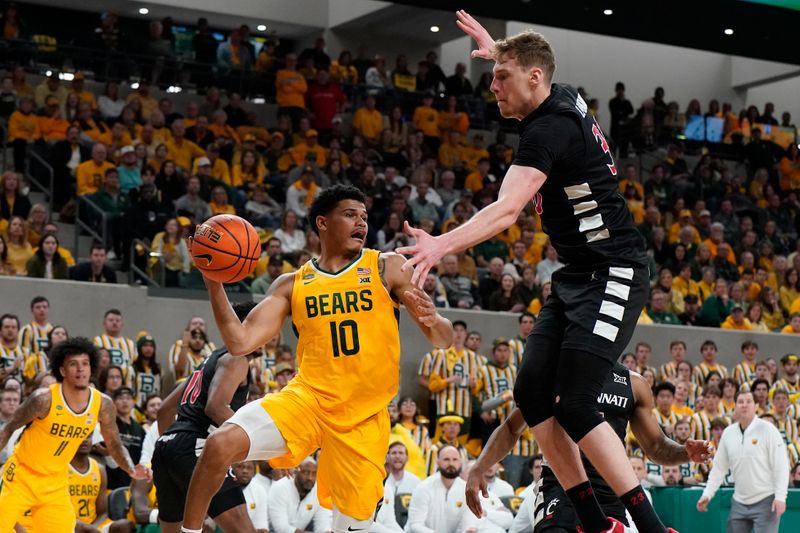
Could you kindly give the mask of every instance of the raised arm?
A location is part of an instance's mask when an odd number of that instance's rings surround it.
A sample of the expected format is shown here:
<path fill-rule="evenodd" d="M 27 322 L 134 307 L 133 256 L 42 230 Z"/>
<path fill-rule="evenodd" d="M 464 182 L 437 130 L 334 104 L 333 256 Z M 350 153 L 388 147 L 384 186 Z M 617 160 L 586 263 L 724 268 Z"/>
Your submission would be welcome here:
<path fill-rule="evenodd" d="M 478 49 L 471 52 L 472 59 L 482 59 L 489 60 L 493 59 L 495 41 L 486 29 L 463 9 L 456 12 L 457 18 L 456 25 L 475 40 Z"/>
<path fill-rule="evenodd" d="M 128 451 L 121 442 L 116 422 L 116 409 L 111 399 L 103 393 L 99 415 L 100 430 L 109 453 L 122 470 L 126 472 L 132 479 L 151 479 L 151 474 L 150 469 L 142 465 L 134 465 L 132 460 Z"/>
<path fill-rule="evenodd" d="M 450 321 L 438 313 L 435 306 L 426 293 L 411 284 L 412 272 L 408 270 L 403 271 L 402 267 L 405 261 L 403 257 L 395 253 L 383 253 L 379 258 L 379 272 L 382 281 L 396 298 L 404 304 L 411 317 L 429 341 L 437 348 L 447 348 L 453 343 L 453 329 Z"/>
<path fill-rule="evenodd" d="M 6 447 L 11 436 L 16 430 L 28 424 L 38 418 L 43 418 L 48 414 L 51 404 L 51 394 L 49 389 L 45 388 L 41 388 L 36 390 L 19 406 L 10 419 L 0 431 L 0 451 Z"/>
<path fill-rule="evenodd" d="M 285 318 L 291 314 L 291 298 L 294 274 L 289 273 L 282 275 L 271 284 L 266 296 L 249 314 L 243 322 L 238 319 L 231 306 L 222 284 L 205 279 L 215 320 L 224 343 L 232 355 L 239 356 L 247 355 L 273 338 L 278 334 Z"/>
<path fill-rule="evenodd" d="M 247 358 L 231 356 L 227 354 L 221 357 L 218 361 L 215 374 L 211 382 L 205 409 L 205 414 L 219 427 L 235 413 L 229 406 L 236 390 L 247 377 L 249 369 L 249 363 Z"/>
<path fill-rule="evenodd" d="M 636 406 L 630 420 L 631 428 L 638 442 L 648 457 L 655 463 L 668 466 L 681 464 L 689 462 L 706 463 L 711 455 L 710 444 L 706 441 L 689 439 L 684 447 L 665 435 L 652 413 L 654 402 L 652 393 L 649 385 L 643 377 L 636 373 L 631 372 L 631 381 L 636 402 Z"/>
<path fill-rule="evenodd" d="M 534 167 L 511 165 L 503 179 L 497 200 L 480 211 L 465 223 L 451 231 L 435 238 L 422 230 L 413 228 L 406 221 L 405 232 L 416 240 L 416 245 L 397 248 L 397 253 L 404 255 L 414 255 L 403 266 L 404 271 L 414 267 L 411 283 L 415 286 L 421 287 L 428 273 L 445 255 L 462 251 L 489 239 L 511 226 L 517 219 L 524 206 L 531 200 L 545 182 L 547 175 Z"/>

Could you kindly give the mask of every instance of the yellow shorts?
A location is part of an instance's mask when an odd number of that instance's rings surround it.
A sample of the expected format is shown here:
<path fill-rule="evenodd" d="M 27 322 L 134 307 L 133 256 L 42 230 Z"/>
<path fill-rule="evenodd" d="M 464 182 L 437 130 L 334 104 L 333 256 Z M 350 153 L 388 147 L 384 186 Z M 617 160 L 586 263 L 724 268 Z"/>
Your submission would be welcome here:
<path fill-rule="evenodd" d="M 6 463 L 0 479 L 0 527 L 0 533 L 12 533 L 16 522 L 26 522 L 31 529 L 29 531 L 61 533 L 71 533 L 75 526 L 75 513 L 69 496 L 66 469 L 62 475 L 43 476 L 18 463 L 16 457 L 12 455 Z"/>
<path fill-rule="evenodd" d="M 378 504 L 383 498 L 384 465 L 388 446 L 390 423 L 387 410 L 382 411 L 352 427 L 346 428 L 334 427 L 327 418 L 313 409 L 314 400 L 310 392 L 297 386 L 274 394 L 268 394 L 261 401 L 261 405 L 272 418 L 286 443 L 288 453 L 269 461 L 272 466 L 278 468 L 292 468 L 320 448 L 317 478 L 317 492 L 320 503 L 324 508 L 332 509 L 334 505 L 341 513 L 359 520 L 366 520 L 374 516 Z"/>

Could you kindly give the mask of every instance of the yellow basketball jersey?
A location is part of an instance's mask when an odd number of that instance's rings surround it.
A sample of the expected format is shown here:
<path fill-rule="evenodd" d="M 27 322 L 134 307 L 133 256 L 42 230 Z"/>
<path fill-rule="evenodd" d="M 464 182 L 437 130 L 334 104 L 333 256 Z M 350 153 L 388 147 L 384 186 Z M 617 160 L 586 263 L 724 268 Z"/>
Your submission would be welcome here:
<path fill-rule="evenodd" d="M 380 251 L 364 249 L 352 263 L 335 273 L 327 272 L 320 268 L 314 260 L 308 262 L 295 273 L 292 294 L 292 317 L 294 329 L 298 336 L 297 355 L 299 373 L 287 387 L 300 385 L 313 391 L 315 404 L 332 425 L 347 427 L 357 424 L 384 409 L 397 392 L 399 381 L 400 340 L 399 335 L 399 307 L 381 282 L 378 265 Z"/>
<path fill-rule="evenodd" d="M 100 467 L 97 461 L 89 456 L 89 467 L 85 472 L 81 472 L 76 469 L 70 464 L 68 467 L 68 486 L 71 500 L 77 517 L 81 522 L 89 524 L 93 523 L 97 518 L 96 502 L 101 488 L 101 476 Z"/>
<path fill-rule="evenodd" d="M 75 413 L 69 406 L 63 396 L 60 383 L 50 385 L 51 397 L 51 405 L 47 416 L 42 419 L 36 419 L 28 425 L 22 434 L 13 455 L 17 463 L 23 464 L 29 469 L 43 476 L 63 476 L 67 471 L 67 467 L 82 441 L 93 432 L 97 423 L 101 400 L 101 393 L 90 387 L 90 397 L 86 409 L 81 413 Z"/>

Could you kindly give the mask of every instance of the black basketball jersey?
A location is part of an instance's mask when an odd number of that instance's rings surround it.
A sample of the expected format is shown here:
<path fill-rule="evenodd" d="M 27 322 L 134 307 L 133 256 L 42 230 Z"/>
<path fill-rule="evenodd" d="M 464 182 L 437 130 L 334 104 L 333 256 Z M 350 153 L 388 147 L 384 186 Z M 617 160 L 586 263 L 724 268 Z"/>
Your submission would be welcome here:
<path fill-rule="evenodd" d="M 639 266 L 646 265 L 644 241 L 634 224 L 626 203 L 618 188 L 618 173 L 607 142 L 595 119 L 588 112 L 587 104 L 573 88 L 565 85 L 553 84 L 550 95 L 540 106 L 521 121 L 519 148 L 513 164 L 534 167 L 549 176 L 533 200 L 537 211 L 541 216 L 544 229 L 567 268 L 594 270 L 600 264 L 629 264 Z"/>
<path fill-rule="evenodd" d="M 223 347 L 216 350 L 189 376 L 187 384 L 181 397 L 177 411 L 177 419 L 168 429 L 165 434 L 180 432 L 184 431 L 206 436 L 216 427 L 211 419 L 206 415 L 205 410 L 209 392 L 217 367 L 220 358 L 228 353 L 227 348 Z M 246 375 L 247 382 L 237 388 L 229 405 L 232 410 L 236 411 L 246 403 L 251 378 L 249 368 Z"/>

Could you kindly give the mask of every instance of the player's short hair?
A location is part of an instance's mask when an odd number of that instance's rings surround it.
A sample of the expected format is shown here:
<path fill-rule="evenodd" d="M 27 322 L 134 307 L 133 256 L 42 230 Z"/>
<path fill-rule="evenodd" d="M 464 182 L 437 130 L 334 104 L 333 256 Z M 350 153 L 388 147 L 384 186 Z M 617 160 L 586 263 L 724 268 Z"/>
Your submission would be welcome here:
<path fill-rule="evenodd" d="M 637 342 L 635 346 L 635 351 L 638 351 L 640 347 L 642 347 L 647 348 L 647 349 L 652 351 L 652 348 L 650 344 L 646 342 L 642 341 L 641 342 Z"/>
<path fill-rule="evenodd" d="M 527 30 L 517 35 L 496 41 L 494 46 L 493 55 L 497 61 L 508 55 L 513 56 L 522 67 L 526 69 L 533 67 L 541 68 L 547 80 L 552 80 L 556 68 L 555 55 L 550 44 L 542 34 L 531 30 Z"/>
<path fill-rule="evenodd" d="M 47 298 L 43 296 L 36 296 L 31 300 L 30 305 L 30 309 L 32 310 L 35 305 L 39 303 L 44 302 L 49 304 L 49 302 Z"/>
<path fill-rule="evenodd" d="M 715 342 L 714 341 L 709 339 L 709 340 L 704 341 L 701 346 L 701 351 L 702 351 L 707 347 L 712 347 L 716 350 L 717 350 L 717 346 Z"/>
<path fill-rule="evenodd" d="M 666 390 L 670 392 L 674 396 L 676 389 L 675 385 L 670 382 L 661 382 L 654 386 L 653 391 L 654 396 L 658 396 L 659 392 Z"/>
<path fill-rule="evenodd" d="M 719 387 L 715 385 L 711 385 L 704 389 L 703 394 L 704 398 L 710 395 L 718 396 L 716 397 L 721 398 L 721 392 Z"/>
<path fill-rule="evenodd" d="M 2 324 L 7 320 L 12 320 L 16 322 L 18 329 L 20 325 L 20 323 L 19 318 L 15 315 L 13 314 L 7 313 L 0 316 L 0 327 L 2 327 Z"/>
<path fill-rule="evenodd" d="M 392 449 L 393 448 L 401 445 L 406 452 L 407 454 L 407 448 L 404 443 L 400 441 L 396 441 L 389 446 L 388 451 L 390 452 Z"/>
<path fill-rule="evenodd" d="M 524 311 L 519 315 L 518 320 L 518 322 L 520 325 L 525 317 L 530 317 L 534 322 L 535 324 L 536 319 L 535 315 L 532 313 L 528 311 Z"/>
<path fill-rule="evenodd" d="M 362 203 L 366 202 L 364 193 L 355 187 L 343 185 L 336 185 L 321 192 L 313 202 L 309 211 L 308 218 L 310 226 L 315 233 L 319 235 L 319 229 L 316 223 L 317 216 L 325 216 L 337 206 L 340 201 L 347 200 L 354 200 Z"/>
<path fill-rule="evenodd" d="M 121 310 L 114 308 L 111 309 L 107 310 L 104 315 L 104 319 L 108 317 L 109 315 L 113 315 L 122 316 Z"/>
<path fill-rule="evenodd" d="M 755 341 L 749 340 L 745 340 L 741 345 L 741 350 L 743 351 L 747 348 L 753 347 L 757 349 L 759 348 L 757 343 Z"/>
<path fill-rule="evenodd" d="M 755 379 L 751 384 L 749 388 L 749 391 L 754 391 L 759 384 L 764 384 L 767 388 L 769 391 L 770 386 L 769 382 L 767 380 L 758 378 L 760 379 Z"/>
<path fill-rule="evenodd" d="M 776 396 L 781 395 L 785 396 L 788 399 L 790 396 L 789 391 L 783 388 L 777 388 L 779 389 L 775 389 L 772 396 L 774 401 Z"/>
<path fill-rule="evenodd" d="M 680 340 L 674 340 L 672 341 L 671 341 L 669 346 L 670 350 L 675 346 L 681 345 L 685 350 L 686 348 L 686 344 L 684 341 Z"/>
<path fill-rule="evenodd" d="M 98 362 L 98 354 L 97 347 L 88 338 L 82 337 L 72 337 L 55 346 L 50 352 L 49 357 L 49 361 L 52 374 L 59 383 L 63 382 L 63 377 L 60 371 L 67 357 L 75 355 L 85 354 L 89 356 L 91 372 L 93 376 L 96 371 Z"/>

